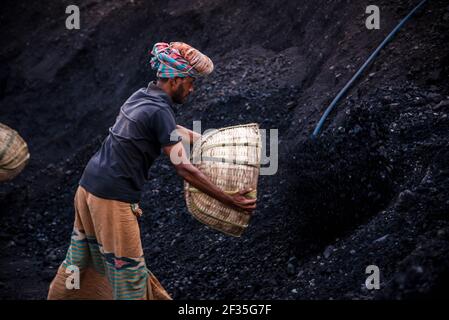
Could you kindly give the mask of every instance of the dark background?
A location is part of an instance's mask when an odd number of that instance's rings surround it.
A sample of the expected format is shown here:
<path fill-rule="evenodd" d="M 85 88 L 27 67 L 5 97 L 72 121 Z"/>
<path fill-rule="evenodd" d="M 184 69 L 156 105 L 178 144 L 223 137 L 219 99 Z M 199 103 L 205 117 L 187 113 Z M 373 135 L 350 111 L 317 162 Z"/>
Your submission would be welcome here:
<path fill-rule="evenodd" d="M 177 121 L 190 128 L 193 120 L 202 120 L 202 130 L 258 121 L 263 129 L 279 128 L 279 173 L 260 177 L 258 209 L 242 239 L 229 238 L 209 229 L 194 220 L 186 210 L 181 181 L 163 156 L 154 166 L 141 203 L 144 213 L 140 223 L 147 265 L 175 299 L 398 299 L 443 297 L 448 282 L 449 250 L 449 117 L 449 6 L 447 1 L 431 0 L 402 30 L 348 94 L 326 124 L 324 135 L 314 142 L 309 137 L 326 106 L 383 39 L 419 1 L 222 1 L 102 1 L 86 0 L 75 3 L 67 1 L 2 1 L 0 15 L 0 121 L 16 129 L 30 145 L 31 162 L 15 181 L 0 185 L 0 299 L 45 299 L 50 282 L 68 247 L 73 221 L 73 198 L 83 167 L 101 143 L 126 98 L 155 77 L 149 66 L 149 51 L 155 42 L 185 41 L 209 55 L 217 67 L 212 75 L 197 82 L 197 89 L 190 101 L 177 109 Z M 381 290 L 369 291 L 364 287 L 366 266 L 375 264 L 381 270 Z M 77 3 L 81 12 L 81 30 L 65 29 L 65 7 Z M 381 30 L 367 30 L 365 8 L 372 3 L 381 9 Z"/>

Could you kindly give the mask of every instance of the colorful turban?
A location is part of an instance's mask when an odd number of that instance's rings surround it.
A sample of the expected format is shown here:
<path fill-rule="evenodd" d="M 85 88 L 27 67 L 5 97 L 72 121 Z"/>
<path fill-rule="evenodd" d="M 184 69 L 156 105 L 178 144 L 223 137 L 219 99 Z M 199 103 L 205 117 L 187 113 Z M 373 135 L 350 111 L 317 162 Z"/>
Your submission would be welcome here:
<path fill-rule="evenodd" d="M 151 59 L 151 65 L 154 70 L 157 70 L 157 76 L 161 78 L 188 77 L 186 76 L 196 77 L 202 75 L 208 75 L 213 71 L 214 67 L 213 63 L 211 59 L 196 49 L 187 44 L 180 42 L 171 42 L 170 44 L 166 43 L 156 43 L 151 52 L 153 56 Z"/>

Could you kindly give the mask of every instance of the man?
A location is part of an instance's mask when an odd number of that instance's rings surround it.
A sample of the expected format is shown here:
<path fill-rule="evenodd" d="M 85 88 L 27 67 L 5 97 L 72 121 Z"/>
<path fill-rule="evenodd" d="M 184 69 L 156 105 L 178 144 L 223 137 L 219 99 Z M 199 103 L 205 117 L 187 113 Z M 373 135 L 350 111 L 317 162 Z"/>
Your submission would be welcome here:
<path fill-rule="evenodd" d="M 161 150 L 169 156 L 178 174 L 192 185 L 207 194 L 228 205 L 242 210 L 250 214 L 255 208 L 255 200 L 245 198 L 245 194 L 252 190 L 243 190 L 235 195 L 228 195 L 211 183 L 209 179 L 190 163 L 181 141 L 192 143 L 201 137 L 200 135 L 176 124 L 172 107 L 173 103 L 182 104 L 193 91 L 195 77 L 208 74 L 213 71 L 213 63 L 208 57 L 185 43 L 175 42 L 170 44 L 158 43 L 153 47 L 151 65 L 157 72 L 158 80 L 135 92 L 123 105 L 113 127 L 109 129 L 109 134 L 98 151 L 88 163 L 81 178 L 75 197 L 75 220 L 71 243 L 66 256 L 50 286 L 48 299 L 172 299 L 145 264 L 137 219 L 142 213 L 138 205 L 142 188 L 146 180 L 151 164 L 159 155 Z M 78 285 L 76 280 L 78 275 L 80 280 Z"/>

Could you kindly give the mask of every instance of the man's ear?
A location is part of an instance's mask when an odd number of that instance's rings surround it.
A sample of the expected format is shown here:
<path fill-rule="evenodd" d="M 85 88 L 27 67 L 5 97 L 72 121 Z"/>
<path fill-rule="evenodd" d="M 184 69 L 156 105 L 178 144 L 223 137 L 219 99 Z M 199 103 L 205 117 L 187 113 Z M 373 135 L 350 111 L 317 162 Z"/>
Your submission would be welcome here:
<path fill-rule="evenodd" d="M 173 79 L 171 78 L 170 77 L 167 81 L 168 86 L 171 88 L 173 87 Z"/>

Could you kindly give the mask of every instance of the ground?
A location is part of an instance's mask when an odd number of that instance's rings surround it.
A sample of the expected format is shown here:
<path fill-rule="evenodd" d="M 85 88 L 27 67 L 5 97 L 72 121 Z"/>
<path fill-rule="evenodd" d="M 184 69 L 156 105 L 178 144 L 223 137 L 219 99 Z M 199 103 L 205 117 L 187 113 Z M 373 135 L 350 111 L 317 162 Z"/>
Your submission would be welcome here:
<path fill-rule="evenodd" d="M 445 1 L 431 0 L 407 24 L 345 96 L 326 123 L 322 136 L 312 140 L 310 135 L 325 108 L 376 47 L 417 1 L 376 1 L 381 10 L 381 30 L 367 30 L 365 24 L 367 1 L 222 1 L 191 1 L 188 8 L 182 1 L 101 1 L 87 0 L 81 4 L 81 30 L 65 29 L 65 8 L 69 1 L 42 1 L 31 3 L 5 0 L 1 12 L 0 121 L 18 130 L 29 144 L 32 159 L 25 171 L 14 181 L 0 186 L 0 299 L 45 299 L 50 282 L 67 249 L 74 217 L 73 197 L 85 164 L 100 145 L 126 97 L 155 78 L 149 66 L 149 50 L 156 41 L 186 41 L 212 57 L 216 67 L 214 74 L 197 82 L 196 91 L 188 103 L 176 109 L 177 122 L 191 128 L 193 120 L 201 120 L 203 129 L 257 122 L 264 129 L 279 129 L 279 172 L 273 176 L 260 176 L 258 209 L 242 238 L 230 238 L 207 228 L 192 218 L 185 207 L 182 182 L 164 156 L 154 164 L 140 204 L 145 213 L 139 222 L 147 265 L 175 299 L 402 299 L 442 297 L 448 282 L 449 252 L 449 141 L 449 6 Z M 368 291 L 364 284 L 368 265 L 380 267 L 381 290 Z"/>

